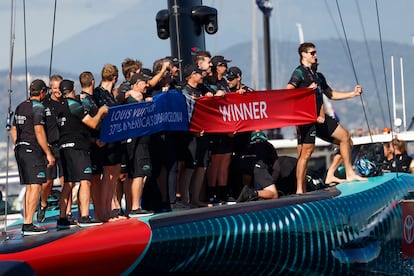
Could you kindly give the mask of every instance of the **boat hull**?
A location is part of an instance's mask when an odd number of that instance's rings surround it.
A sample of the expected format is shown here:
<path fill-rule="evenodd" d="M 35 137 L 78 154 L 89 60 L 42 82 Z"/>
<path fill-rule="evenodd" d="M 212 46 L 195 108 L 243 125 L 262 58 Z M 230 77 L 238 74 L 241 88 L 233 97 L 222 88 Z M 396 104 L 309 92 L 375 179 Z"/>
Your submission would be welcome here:
<path fill-rule="evenodd" d="M 414 263 L 401 256 L 402 216 L 400 200 L 413 199 L 414 175 L 390 173 L 379 177 L 372 177 L 368 181 L 344 183 L 331 188 L 302 195 L 294 195 L 275 200 L 269 200 L 159 214 L 148 218 L 132 219 L 110 223 L 87 229 L 76 229 L 60 231 L 52 230 L 46 235 L 17 238 L 18 230 L 0 246 L 0 261 L 20 260 L 26 262 L 37 274 L 70 274 L 82 271 L 89 275 L 93 273 L 141 275 L 158 272 L 217 274 L 273 274 L 300 273 L 335 274 L 363 273 L 370 271 L 405 274 Z M 51 229 L 55 226 L 45 226 Z"/>

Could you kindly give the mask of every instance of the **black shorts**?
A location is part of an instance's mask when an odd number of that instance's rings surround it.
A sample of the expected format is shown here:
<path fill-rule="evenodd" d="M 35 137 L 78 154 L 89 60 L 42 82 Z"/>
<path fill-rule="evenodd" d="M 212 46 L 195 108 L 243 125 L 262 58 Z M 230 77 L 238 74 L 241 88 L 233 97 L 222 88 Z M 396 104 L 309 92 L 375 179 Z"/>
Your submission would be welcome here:
<path fill-rule="evenodd" d="M 189 149 L 189 145 L 193 139 L 195 137 L 189 132 L 184 132 L 179 131 L 174 134 L 176 142 L 176 159 L 179 161 L 185 161 L 191 159 L 191 153 Z"/>
<path fill-rule="evenodd" d="M 232 153 L 233 149 L 234 139 L 226 134 L 213 134 L 209 135 L 209 148 L 211 152 L 211 154 L 219 154 Z"/>
<path fill-rule="evenodd" d="M 207 167 L 208 151 L 208 147 L 209 141 L 207 137 L 205 136 L 201 136 L 199 137 L 195 137 L 196 146 L 195 148 L 194 157 L 194 161 L 193 163 L 195 167 Z"/>
<path fill-rule="evenodd" d="M 103 148 L 104 153 L 103 160 L 103 166 L 111 166 L 121 164 L 122 160 L 122 146 L 120 142 L 114 142 L 106 144 Z"/>
<path fill-rule="evenodd" d="M 60 150 L 64 175 L 65 182 L 78 182 L 82 180 L 92 180 L 92 167 L 91 163 L 90 154 L 88 151 L 69 148 L 64 148 Z"/>
<path fill-rule="evenodd" d="M 338 122 L 330 116 L 326 115 L 325 118 L 325 122 L 321 124 L 317 123 L 302 125 L 298 126 L 298 144 L 315 144 L 316 137 L 331 143 L 335 140 L 332 135 L 338 126 Z"/>
<path fill-rule="evenodd" d="M 105 150 L 104 147 L 99 147 L 96 143 L 92 143 L 91 147 L 90 158 L 91 156 L 92 171 L 93 175 L 101 175 L 103 172 L 103 166 L 104 154 Z"/>
<path fill-rule="evenodd" d="M 144 136 L 139 138 L 129 139 L 125 146 L 126 146 L 127 158 L 127 163 L 128 177 L 131 178 L 142 177 L 147 176 L 151 176 L 152 170 L 151 159 L 149 149 L 149 136 Z"/>
<path fill-rule="evenodd" d="M 50 148 L 52 153 L 55 158 L 55 164 L 53 167 L 49 168 L 46 169 L 47 180 L 52 180 L 57 178 L 58 177 L 62 177 L 63 175 L 63 169 L 60 156 L 59 147 L 57 144 L 55 145 L 51 145 Z"/>
<path fill-rule="evenodd" d="M 167 161 L 168 157 L 168 152 L 165 141 L 164 136 L 159 133 L 157 133 L 150 136 L 146 136 L 137 138 L 134 139 L 140 139 L 142 140 L 137 142 L 140 143 L 149 143 L 149 147 L 152 164 L 152 174 L 155 178 L 159 176 L 161 172 L 163 167 L 166 168 Z M 146 141 L 141 139 L 145 138 L 147 140 Z"/>
<path fill-rule="evenodd" d="M 15 147 L 15 157 L 17 162 L 20 179 L 20 184 L 24 185 L 29 184 L 41 184 L 46 182 L 46 175 L 47 161 L 44 154 L 42 150 L 25 145 L 19 145 Z"/>
<path fill-rule="evenodd" d="M 254 185 L 255 189 L 260 190 L 262 190 L 267 187 L 275 183 L 274 182 L 274 181 L 271 174 L 270 174 L 268 166 L 262 161 L 260 160 L 255 164 L 254 169 L 254 178 L 253 176 Z"/>

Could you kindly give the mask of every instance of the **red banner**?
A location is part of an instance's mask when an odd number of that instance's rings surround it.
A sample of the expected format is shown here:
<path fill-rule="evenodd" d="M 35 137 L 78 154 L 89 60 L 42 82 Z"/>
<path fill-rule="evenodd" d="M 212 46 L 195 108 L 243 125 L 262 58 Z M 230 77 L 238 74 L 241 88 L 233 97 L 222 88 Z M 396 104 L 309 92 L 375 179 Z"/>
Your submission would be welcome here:
<path fill-rule="evenodd" d="M 403 230 L 402 237 L 402 253 L 405 258 L 413 258 L 414 256 L 414 200 L 403 200 L 401 204 L 402 204 L 402 232 Z"/>
<path fill-rule="evenodd" d="M 234 93 L 228 93 L 222 97 L 203 97 L 196 99 L 195 107 L 190 122 L 190 131 L 197 132 L 211 132 L 216 133 L 261 130 L 311 123 L 316 121 L 316 104 L 314 91 L 307 88 L 302 89 L 255 91 L 242 94 Z"/>

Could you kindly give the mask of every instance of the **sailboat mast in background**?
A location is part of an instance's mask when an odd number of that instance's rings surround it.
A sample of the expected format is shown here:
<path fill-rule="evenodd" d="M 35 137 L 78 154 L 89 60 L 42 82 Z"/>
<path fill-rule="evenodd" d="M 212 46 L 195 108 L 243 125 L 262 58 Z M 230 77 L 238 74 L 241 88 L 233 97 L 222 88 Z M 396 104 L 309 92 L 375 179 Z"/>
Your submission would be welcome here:
<path fill-rule="evenodd" d="M 258 46 L 257 25 L 257 10 L 255 7 L 256 3 L 255 5 L 256 0 L 252 0 L 252 52 L 252 57 L 251 78 L 251 87 L 256 90 L 258 89 L 258 82 L 259 84 L 258 77 Z"/>
<path fill-rule="evenodd" d="M 404 58 L 400 57 L 400 66 L 401 84 L 402 101 L 403 117 L 403 121 L 404 131 L 408 130 L 407 129 L 406 122 L 406 110 L 405 99 L 404 74 L 403 63 L 403 59 Z"/>

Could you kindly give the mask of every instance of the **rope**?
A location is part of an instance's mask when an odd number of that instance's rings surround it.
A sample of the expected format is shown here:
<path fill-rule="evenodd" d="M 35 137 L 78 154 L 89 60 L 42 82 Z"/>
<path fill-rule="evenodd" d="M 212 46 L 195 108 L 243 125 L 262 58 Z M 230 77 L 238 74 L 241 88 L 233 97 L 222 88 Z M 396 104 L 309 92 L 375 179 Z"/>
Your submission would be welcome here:
<path fill-rule="evenodd" d="M 386 94 L 388 108 L 389 114 L 389 121 L 391 128 L 392 129 L 393 124 L 391 118 L 392 118 L 391 113 L 390 102 L 388 94 L 388 87 L 386 75 L 385 63 L 383 45 L 382 41 L 381 26 L 379 19 L 379 15 L 378 6 L 377 0 L 375 0 L 376 7 L 377 21 L 379 35 L 380 45 L 381 51 L 382 63 L 384 78 Z"/>
<path fill-rule="evenodd" d="M 52 28 L 52 33 L 51 50 L 50 56 L 49 73 L 49 77 L 50 79 L 52 68 L 52 62 L 53 58 L 54 42 L 55 30 L 56 16 L 57 4 L 57 0 L 55 0 L 54 9 L 54 14 Z"/>
<path fill-rule="evenodd" d="M 392 120 L 389 96 L 388 95 L 388 87 L 386 75 L 385 63 L 384 54 L 381 31 L 381 23 L 380 25 L 378 6 L 377 0 L 375 0 L 377 18 L 377 22 L 379 35 L 380 44 L 382 61 L 384 78 L 386 93 L 387 102 L 389 114 L 389 121 L 391 128 L 391 134 L 393 138 L 394 129 L 394 125 L 392 122 Z M 394 150 L 393 155 L 393 162 L 396 162 L 396 155 Z M 397 169 L 397 177 L 399 177 L 399 173 Z"/>
<path fill-rule="evenodd" d="M 26 4 L 25 6 L 26 1 L 24 0 L 23 1 L 23 13 L 24 31 L 24 49 L 25 55 L 24 53 L 25 61 L 25 69 L 26 83 L 26 87 L 27 97 L 28 99 L 30 95 L 29 94 L 28 81 L 29 83 L 28 76 L 28 72 L 27 49 L 27 40 L 26 21 Z"/>
<path fill-rule="evenodd" d="M 336 0 L 336 3 L 340 19 L 342 28 L 344 35 L 345 40 L 348 53 L 350 59 L 351 65 L 355 79 L 357 84 L 359 83 L 354 64 L 352 56 L 350 49 L 349 42 L 346 33 L 344 25 L 340 8 L 338 2 L 338 0 Z M 369 135 L 371 140 L 372 143 L 373 141 L 373 140 L 371 132 L 370 127 L 367 116 L 363 99 L 363 95 L 361 93 L 360 97 L 361 103 L 363 110 L 364 115 L 368 130 Z"/>
<path fill-rule="evenodd" d="M 366 49 L 368 56 L 370 68 L 371 73 L 374 80 L 375 90 L 377 95 L 378 105 L 379 105 L 382 117 L 382 121 L 383 125 L 386 125 L 385 113 L 383 107 L 383 106 L 380 100 L 380 94 L 378 86 L 378 84 L 374 71 L 374 69 L 372 61 L 372 57 L 370 49 L 368 45 L 368 41 L 364 24 L 362 18 L 361 10 L 359 4 L 358 0 L 355 0 L 359 17 L 360 23 L 362 27 L 362 30 Z M 374 122 L 376 117 L 374 115 Z"/>

